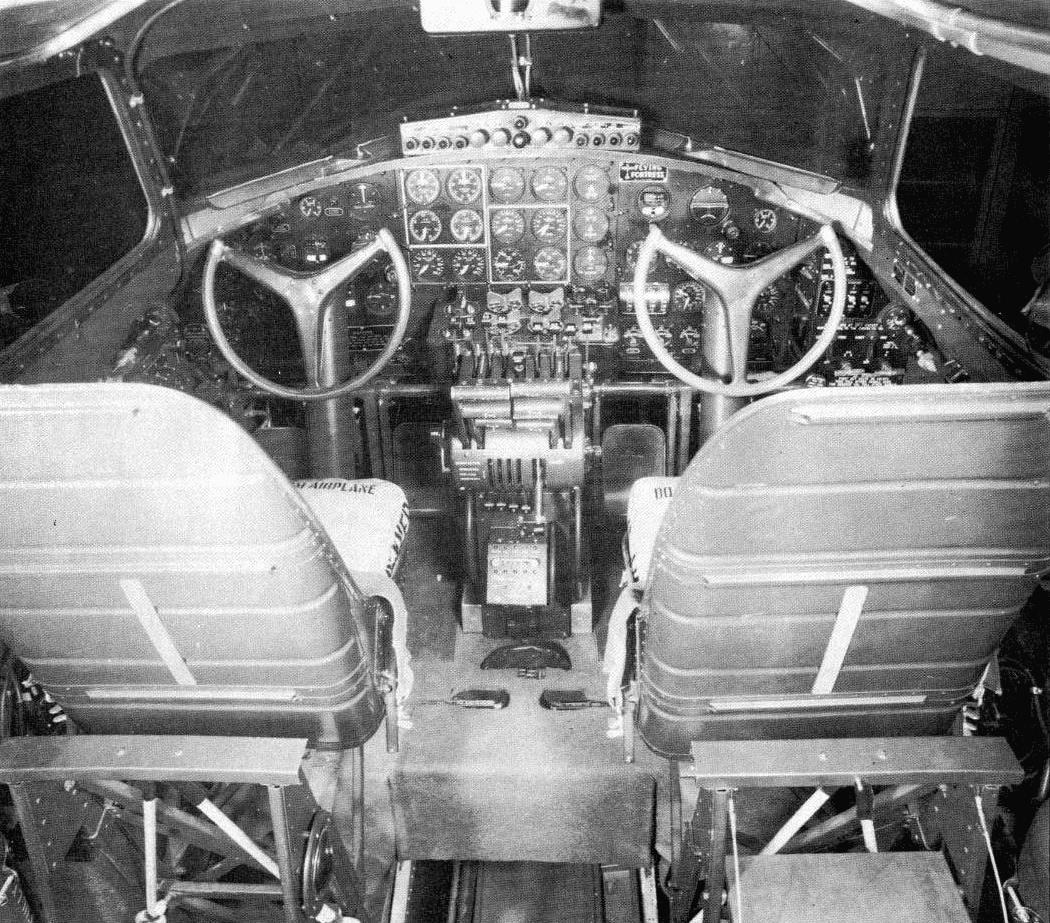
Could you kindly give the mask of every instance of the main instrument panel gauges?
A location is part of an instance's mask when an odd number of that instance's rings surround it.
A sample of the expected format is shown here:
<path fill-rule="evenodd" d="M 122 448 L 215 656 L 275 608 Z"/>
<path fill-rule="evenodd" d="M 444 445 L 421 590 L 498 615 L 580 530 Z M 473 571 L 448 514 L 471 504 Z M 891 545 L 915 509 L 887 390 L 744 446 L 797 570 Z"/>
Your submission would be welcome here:
<path fill-rule="evenodd" d="M 454 239 L 461 243 L 475 243 L 481 240 L 484 234 L 484 223 L 480 213 L 472 209 L 465 208 L 457 211 L 451 217 L 449 224 L 451 233 Z"/>
<path fill-rule="evenodd" d="M 566 279 L 568 268 L 566 255 L 562 250 L 556 247 L 548 246 L 537 251 L 533 258 L 533 270 L 537 279 L 546 282 L 554 282 Z"/>
<path fill-rule="evenodd" d="M 696 190 L 689 202 L 689 213 L 691 218 L 702 226 L 711 228 L 720 226 L 725 223 L 729 216 L 730 207 L 728 198 L 723 190 L 712 185 L 705 185 Z"/>
<path fill-rule="evenodd" d="M 504 246 L 495 250 L 492 260 L 492 272 L 494 281 L 510 282 L 523 280 L 525 276 L 525 258 L 523 252 L 518 248 Z"/>
<path fill-rule="evenodd" d="M 540 208 L 533 213 L 530 224 L 532 235 L 541 242 L 547 244 L 563 244 L 567 233 L 567 219 L 565 210 L 556 208 Z"/>
<path fill-rule="evenodd" d="M 443 225 L 440 217 L 433 210 L 423 209 L 414 213 L 409 220 L 408 227 L 412 242 L 419 244 L 424 243 L 431 243 L 437 241 L 443 231 Z"/>
<path fill-rule="evenodd" d="M 577 277 L 584 282 L 593 283 L 604 279 L 608 268 L 608 257 L 605 251 L 593 246 L 585 246 L 577 251 L 573 260 L 573 268 Z"/>
<path fill-rule="evenodd" d="M 525 235 L 526 223 L 524 215 L 521 211 L 510 209 L 496 209 L 491 212 L 491 230 L 493 238 L 500 243 L 515 243 Z"/>
<path fill-rule="evenodd" d="M 458 167 L 450 171 L 446 183 L 446 189 L 451 200 L 462 205 L 468 205 L 480 200 L 483 188 L 483 183 L 480 169 L 468 167 Z"/>
<path fill-rule="evenodd" d="M 706 289 L 701 283 L 694 281 L 687 281 L 674 286 L 671 293 L 671 307 L 674 312 L 681 313 L 691 313 L 701 311 L 706 301 Z"/>
<path fill-rule="evenodd" d="M 577 211 L 573 224 L 576 236 L 587 243 L 596 243 L 604 239 L 609 232 L 610 224 L 607 212 L 593 205 L 588 205 Z"/>
<path fill-rule="evenodd" d="M 548 166 L 536 169 L 532 176 L 530 186 L 537 199 L 546 202 L 560 201 L 565 199 L 568 187 L 568 181 L 564 171 L 556 167 Z"/>
<path fill-rule="evenodd" d="M 499 167 L 492 172 L 489 182 L 489 190 L 492 197 L 496 202 L 509 203 L 518 201 L 524 193 L 526 184 L 524 173 L 520 169 L 508 167 Z"/>
<path fill-rule="evenodd" d="M 576 175 L 573 182 L 573 187 L 577 197 L 583 201 L 593 203 L 599 202 L 608 194 L 610 186 L 609 178 L 605 169 L 597 165 L 592 164 L 583 167 Z"/>
<path fill-rule="evenodd" d="M 453 275 L 459 282 L 484 282 L 486 278 L 486 262 L 484 250 L 477 248 L 460 248 L 454 252 L 451 265 Z"/>
<path fill-rule="evenodd" d="M 413 275 L 421 281 L 441 281 L 444 277 L 447 265 L 446 259 L 439 250 L 432 248 L 421 248 L 413 251 L 411 255 L 411 266 Z"/>
<path fill-rule="evenodd" d="M 643 188 L 638 195 L 638 208 L 643 217 L 650 221 L 660 221 L 667 215 L 671 204 L 671 195 L 664 185 L 650 185 Z"/>
<path fill-rule="evenodd" d="M 408 173 L 405 179 L 405 191 L 407 199 L 411 202 L 418 205 L 430 205 L 437 199 L 441 191 L 441 183 L 437 175 L 433 170 L 425 169 L 417 169 Z"/>

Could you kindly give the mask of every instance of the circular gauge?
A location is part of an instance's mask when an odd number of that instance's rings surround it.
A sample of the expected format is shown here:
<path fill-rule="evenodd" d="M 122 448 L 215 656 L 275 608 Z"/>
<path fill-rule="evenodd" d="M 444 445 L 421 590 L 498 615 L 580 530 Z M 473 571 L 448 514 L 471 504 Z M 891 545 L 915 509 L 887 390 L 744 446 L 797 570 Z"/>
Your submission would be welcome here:
<path fill-rule="evenodd" d="M 769 207 L 762 207 L 755 209 L 753 216 L 753 223 L 756 229 L 762 233 L 770 234 L 776 229 L 778 222 L 778 215 L 776 209 Z"/>
<path fill-rule="evenodd" d="M 600 241 L 605 237 L 609 230 L 609 220 L 605 212 L 601 209 L 592 205 L 584 208 L 579 211 L 574 219 L 573 226 L 576 234 L 580 239 L 592 243 Z"/>
<path fill-rule="evenodd" d="M 604 169 L 596 165 L 589 165 L 582 168 L 576 175 L 573 185 L 577 197 L 588 202 L 598 202 L 608 194 L 610 185 L 608 175 Z"/>
<path fill-rule="evenodd" d="M 674 312 L 687 313 L 699 311 L 703 308 L 706 297 L 706 289 L 699 282 L 691 281 L 674 286 L 671 296 L 671 307 Z"/>
<path fill-rule="evenodd" d="M 422 205 L 428 205 L 435 201 L 440 193 L 441 187 L 440 180 L 434 171 L 427 169 L 416 169 L 407 174 L 405 181 L 405 192 L 411 202 Z"/>
<path fill-rule="evenodd" d="M 525 273 L 525 259 L 520 249 L 513 247 L 500 247 L 493 255 L 492 265 L 494 278 L 501 281 L 514 281 L 521 280 Z"/>
<path fill-rule="evenodd" d="M 442 232 L 443 227 L 441 219 L 433 210 L 424 209 L 413 214 L 409 220 L 409 231 L 414 243 L 430 243 L 436 241 Z"/>
<path fill-rule="evenodd" d="M 606 253 L 597 247 L 587 246 L 577 251 L 573 261 L 573 268 L 578 278 L 584 281 L 593 282 L 604 278 L 608 267 L 608 258 Z"/>
<path fill-rule="evenodd" d="M 538 240 L 545 243 L 560 243 L 564 241 L 567 230 L 567 218 L 564 210 L 552 208 L 542 208 L 534 212 L 530 225 L 533 236 Z"/>
<path fill-rule="evenodd" d="M 658 221 L 664 218 L 669 211 L 671 200 L 670 192 L 663 186 L 651 185 L 643 188 L 638 195 L 638 206 L 641 213 L 645 218 L 651 221 Z"/>
<path fill-rule="evenodd" d="M 305 218 L 315 218 L 320 216 L 324 210 L 320 200 L 315 195 L 307 195 L 299 200 L 298 207 L 300 214 Z"/>
<path fill-rule="evenodd" d="M 452 258 L 451 266 L 453 275 L 461 281 L 483 281 L 486 273 L 486 263 L 484 250 L 474 248 L 470 249 L 464 248 L 456 250 Z"/>
<path fill-rule="evenodd" d="M 501 243 L 513 243 L 521 239 L 525 233 L 526 225 L 524 215 L 519 211 L 511 209 L 497 209 L 491 212 L 491 229 L 493 237 Z"/>
<path fill-rule="evenodd" d="M 700 224 L 709 227 L 716 227 L 722 225 L 729 216 L 730 208 L 728 199 L 724 191 L 712 185 L 707 185 L 696 190 L 689 203 L 689 213 L 691 218 Z"/>
<path fill-rule="evenodd" d="M 481 240 L 484 232 L 484 226 L 482 217 L 478 212 L 472 209 L 462 209 L 455 212 L 451 218 L 449 224 L 450 232 L 456 241 L 464 243 L 473 243 Z"/>
<path fill-rule="evenodd" d="M 460 204 L 471 204 L 480 198 L 482 190 L 482 180 L 480 171 L 473 168 L 460 167 L 452 170 L 446 181 L 446 187 L 449 197 L 454 201 Z"/>
<path fill-rule="evenodd" d="M 535 253 L 533 260 L 533 269 L 535 273 L 535 277 L 543 281 L 550 282 L 561 280 L 566 277 L 568 268 L 567 259 L 563 251 L 556 247 L 543 247 Z"/>
<path fill-rule="evenodd" d="M 347 198 L 347 203 L 351 217 L 357 220 L 367 220 L 380 212 L 384 204 L 383 196 L 378 186 L 372 183 L 364 182 L 351 184 L 346 190 Z"/>
<path fill-rule="evenodd" d="M 413 273 L 420 281 L 440 281 L 444 276 L 447 264 L 445 257 L 438 250 L 431 248 L 424 248 L 411 252 L 411 264 Z"/>
<path fill-rule="evenodd" d="M 521 170 L 509 167 L 501 167 L 492 172 L 489 182 L 489 187 L 491 194 L 496 201 L 506 203 L 518 201 L 525 191 L 525 177 Z"/>
<path fill-rule="evenodd" d="M 531 187 L 536 198 L 545 201 L 554 201 L 563 200 L 567 195 L 568 182 L 564 172 L 554 167 L 542 167 L 534 172 L 531 181 Z"/>

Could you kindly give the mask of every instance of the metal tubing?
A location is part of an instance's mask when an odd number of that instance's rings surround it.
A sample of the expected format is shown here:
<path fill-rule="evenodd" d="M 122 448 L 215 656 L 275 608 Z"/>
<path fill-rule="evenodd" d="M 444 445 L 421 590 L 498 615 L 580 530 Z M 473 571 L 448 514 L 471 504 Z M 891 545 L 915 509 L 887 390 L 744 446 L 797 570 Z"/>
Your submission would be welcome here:
<path fill-rule="evenodd" d="M 143 801 L 144 870 L 145 880 L 146 912 L 152 918 L 157 917 L 158 893 L 157 818 L 157 800 L 154 792 L 152 797 L 145 797 Z"/>
<path fill-rule="evenodd" d="M 573 508 L 573 562 L 574 602 L 582 597 L 582 531 L 583 527 L 582 518 L 582 502 L 581 489 L 578 485 L 571 488 L 571 500 Z"/>
<path fill-rule="evenodd" d="M 236 824 L 209 800 L 205 799 L 198 806 L 199 810 L 214 823 L 227 836 L 243 850 L 250 855 L 266 870 L 275 877 L 280 877 L 281 873 L 277 863 L 270 857 Z"/>
<path fill-rule="evenodd" d="M 354 471 L 353 442 L 353 397 L 343 397 L 331 400 L 310 402 L 307 406 L 309 445 L 311 475 L 315 477 L 350 477 Z M 337 297 L 326 313 L 322 327 L 319 362 L 316 385 L 326 387 L 338 384 L 349 377 L 351 370 L 347 310 Z"/>
<path fill-rule="evenodd" d="M 760 855 L 773 855 L 778 853 L 811 818 L 816 814 L 829 798 L 830 794 L 822 788 L 817 788 L 814 792 L 795 812 L 761 851 Z"/>
<path fill-rule="evenodd" d="M 302 915 L 299 908 L 299 899 L 296 891 L 294 870 L 292 866 L 292 854 L 284 787 L 279 786 L 268 786 L 268 796 L 277 856 L 278 875 L 281 884 L 284 913 L 286 923 L 302 923 Z"/>
<path fill-rule="evenodd" d="M 674 472 L 677 454 L 678 426 L 679 410 L 678 405 L 680 392 L 676 389 L 666 394 L 666 431 L 665 454 L 665 471 Z"/>
<path fill-rule="evenodd" d="M 679 475 L 685 470 L 690 459 L 691 430 L 692 424 L 693 390 L 684 386 L 679 391 L 679 418 L 677 463 L 669 472 L 675 475 Z"/>

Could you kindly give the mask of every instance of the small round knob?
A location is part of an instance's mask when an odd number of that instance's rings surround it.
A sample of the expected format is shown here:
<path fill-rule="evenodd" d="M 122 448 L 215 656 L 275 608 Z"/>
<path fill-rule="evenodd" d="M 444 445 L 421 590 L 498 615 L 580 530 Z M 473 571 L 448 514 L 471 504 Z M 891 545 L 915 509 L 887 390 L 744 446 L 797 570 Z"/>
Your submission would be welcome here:
<path fill-rule="evenodd" d="M 494 146 L 501 147 L 510 143 L 511 137 L 509 130 L 502 128 L 494 132 L 491 137 L 491 142 Z"/>
<path fill-rule="evenodd" d="M 539 128 L 534 131 L 532 137 L 532 142 L 536 145 L 546 145 L 552 138 L 552 132 L 547 128 Z"/>
<path fill-rule="evenodd" d="M 488 142 L 490 137 L 489 132 L 483 129 L 475 129 L 470 135 L 469 140 L 470 146 L 478 148 L 482 147 Z"/>

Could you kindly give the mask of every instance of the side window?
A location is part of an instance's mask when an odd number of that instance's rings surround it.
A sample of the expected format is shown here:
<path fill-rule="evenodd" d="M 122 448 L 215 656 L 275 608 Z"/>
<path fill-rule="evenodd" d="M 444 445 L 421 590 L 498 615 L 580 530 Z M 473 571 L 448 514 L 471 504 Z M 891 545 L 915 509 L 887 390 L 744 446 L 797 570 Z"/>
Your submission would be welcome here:
<path fill-rule="evenodd" d="M 0 315 L 0 349 L 6 347 L 120 259 L 142 240 L 148 224 L 148 205 L 113 111 L 98 75 L 91 74 L 0 100 L 0 178 Z"/>
<path fill-rule="evenodd" d="M 1050 79 L 1003 66 L 993 69 L 967 53 L 933 45 L 928 54 L 897 191 L 897 205 L 903 229 L 956 282 L 1012 327 L 1027 334 L 1031 314 L 1050 278 Z"/>

